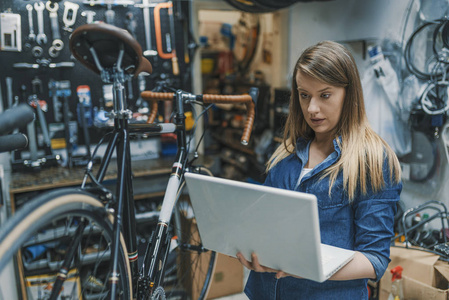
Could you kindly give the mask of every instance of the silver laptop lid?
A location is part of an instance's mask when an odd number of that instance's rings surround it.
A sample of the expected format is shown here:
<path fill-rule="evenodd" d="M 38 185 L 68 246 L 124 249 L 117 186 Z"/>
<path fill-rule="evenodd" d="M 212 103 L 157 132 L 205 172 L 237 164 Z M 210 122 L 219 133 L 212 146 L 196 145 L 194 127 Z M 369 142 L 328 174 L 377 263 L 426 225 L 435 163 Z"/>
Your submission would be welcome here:
<path fill-rule="evenodd" d="M 186 173 L 185 177 L 199 231 L 204 247 L 234 257 L 240 251 L 248 260 L 253 251 L 257 254 L 262 265 L 296 275 L 318 281 L 325 280 L 322 273 L 319 222 L 315 195 L 230 180 L 191 173 Z"/>

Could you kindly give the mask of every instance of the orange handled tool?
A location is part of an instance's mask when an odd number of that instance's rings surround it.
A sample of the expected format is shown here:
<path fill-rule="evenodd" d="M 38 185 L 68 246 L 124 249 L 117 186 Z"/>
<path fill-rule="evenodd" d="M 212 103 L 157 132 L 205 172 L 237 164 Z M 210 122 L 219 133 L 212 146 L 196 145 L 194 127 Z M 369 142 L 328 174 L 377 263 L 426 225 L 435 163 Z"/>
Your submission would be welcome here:
<path fill-rule="evenodd" d="M 166 2 L 164 3 L 160 3 L 155 6 L 154 11 L 155 32 L 156 40 L 157 51 L 160 57 L 164 59 L 172 59 L 173 75 L 179 75 L 179 68 L 178 61 L 176 53 L 175 45 L 174 32 L 173 3 L 171 2 Z M 164 52 L 162 41 L 162 37 L 160 15 L 160 10 L 163 8 L 167 8 L 170 20 L 170 34 L 172 41 L 172 52 L 170 53 Z"/>

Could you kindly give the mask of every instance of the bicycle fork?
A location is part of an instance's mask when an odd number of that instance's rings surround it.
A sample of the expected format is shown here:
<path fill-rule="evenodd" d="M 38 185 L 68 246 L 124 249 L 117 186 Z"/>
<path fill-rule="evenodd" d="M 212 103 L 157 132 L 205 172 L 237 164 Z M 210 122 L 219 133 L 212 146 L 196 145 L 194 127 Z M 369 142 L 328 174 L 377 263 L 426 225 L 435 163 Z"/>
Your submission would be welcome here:
<path fill-rule="evenodd" d="M 170 241 L 169 226 L 174 208 L 176 204 L 177 194 L 182 181 L 185 167 L 184 165 L 187 155 L 186 135 L 184 130 L 177 130 L 177 139 L 178 149 L 164 197 L 160 214 L 157 226 L 152 237 L 151 243 L 146 252 L 143 265 L 141 269 L 141 278 L 139 278 L 138 289 L 137 293 L 138 299 L 145 299 L 152 294 L 155 289 L 163 283 L 164 272 L 166 260 L 170 249 Z M 183 94 L 179 90 L 176 95 L 177 114 L 175 116 L 175 122 L 178 128 L 185 129 L 185 117 L 183 107 Z"/>

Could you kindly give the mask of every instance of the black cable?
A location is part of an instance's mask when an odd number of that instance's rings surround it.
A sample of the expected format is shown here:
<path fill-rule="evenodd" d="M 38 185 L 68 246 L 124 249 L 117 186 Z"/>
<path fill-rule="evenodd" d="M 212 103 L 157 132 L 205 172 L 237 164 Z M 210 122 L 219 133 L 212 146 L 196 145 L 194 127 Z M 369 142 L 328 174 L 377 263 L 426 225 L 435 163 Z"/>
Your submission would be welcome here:
<path fill-rule="evenodd" d="M 444 25 L 442 31 L 442 39 L 444 47 L 447 47 L 445 48 L 449 49 L 449 20 L 447 20 Z"/>
<path fill-rule="evenodd" d="M 190 135 L 189 141 L 188 143 L 188 147 L 187 151 L 189 151 L 190 147 L 190 144 L 193 138 L 194 134 L 196 131 L 197 127 L 197 123 L 200 117 L 201 118 L 213 105 L 214 104 L 210 104 L 204 109 L 203 110 L 195 119 L 194 126 Z M 202 137 L 201 138 L 199 142 L 197 142 L 197 145 L 195 151 L 197 151 L 200 143 L 202 139 Z M 204 130 L 202 136 L 204 136 Z"/>
<path fill-rule="evenodd" d="M 409 5 L 408 5 L 405 17 L 404 24 L 402 32 L 400 48 L 400 51 L 404 51 L 404 46 L 405 34 L 407 26 L 410 16 L 412 7 L 415 1 L 416 0 L 410 0 Z M 403 73 L 403 69 L 402 64 L 404 55 L 400 55 L 399 67 L 400 71 L 400 79 L 402 83 Z"/>
<path fill-rule="evenodd" d="M 444 22 L 446 20 L 438 19 L 439 20 L 430 21 L 423 24 L 415 30 L 407 42 L 404 52 L 404 57 L 408 70 L 414 74 L 419 78 L 423 80 L 428 80 L 434 76 L 439 78 L 444 74 L 435 72 L 429 73 L 421 71 L 412 63 L 411 56 L 411 52 L 412 44 L 416 36 L 423 30 L 429 26 L 437 25 L 437 30 L 443 21 Z M 438 61 L 438 57 L 437 58 Z"/>
<path fill-rule="evenodd" d="M 432 47 L 434 54 L 437 59 L 437 61 L 445 64 L 449 63 L 449 62 L 440 57 L 440 53 L 438 51 L 436 46 L 439 34 L 441 29 L 447 27 L 447 25 L 449 21 L 447 20 L 442 20 L 441 22 L 434 31 L 433 36 Z M 445 45 L 444 40 L 443 43 L 443 48 L 449 48 Z M 441 34 L 442 40 L 443 40 L 443 35 L 441 30 Z"/>

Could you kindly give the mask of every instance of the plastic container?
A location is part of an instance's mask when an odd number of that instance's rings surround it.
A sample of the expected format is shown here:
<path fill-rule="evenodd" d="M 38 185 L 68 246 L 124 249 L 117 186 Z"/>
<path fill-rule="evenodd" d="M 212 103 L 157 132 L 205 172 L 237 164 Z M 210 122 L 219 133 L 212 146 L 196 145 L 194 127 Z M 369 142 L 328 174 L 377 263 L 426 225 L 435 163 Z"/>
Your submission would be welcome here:
<path fill-rule="evenodd" d="M 403 300 L 404 298 L 403 293 L 402 278 L 402 274 L 403 268 L 399 265 L 389 271 L 394 275 L 392 277 L 392 281 L 391 292 L 389 296 L 388 300 Z"/>

